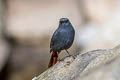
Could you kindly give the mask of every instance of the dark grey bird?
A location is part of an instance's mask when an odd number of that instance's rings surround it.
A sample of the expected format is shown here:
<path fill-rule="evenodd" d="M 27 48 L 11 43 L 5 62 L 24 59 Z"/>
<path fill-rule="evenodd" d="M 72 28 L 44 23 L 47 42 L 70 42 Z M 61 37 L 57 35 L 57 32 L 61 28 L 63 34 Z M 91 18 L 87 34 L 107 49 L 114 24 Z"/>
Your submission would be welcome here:
<path fill-rule="evenodd" d="M 59 21 L 59 26 L 55 32 L 54 33 L 51 39 L 50 48 L 50 53 L 52 53 L 51 58 L 49 62 L 48 67 L 50 67 L 54 65 L 55 64 L 56 64 L 58 56 L 58 55 L 62 50 L 66 50 L 67 53 L 69 54 L 69 51 L 68 53 L 67 49 L 69 49 L 72 45 L 74 40 L 75 32 L 74 28 L 73 27 L 68 18 L 61 18 Z"/>

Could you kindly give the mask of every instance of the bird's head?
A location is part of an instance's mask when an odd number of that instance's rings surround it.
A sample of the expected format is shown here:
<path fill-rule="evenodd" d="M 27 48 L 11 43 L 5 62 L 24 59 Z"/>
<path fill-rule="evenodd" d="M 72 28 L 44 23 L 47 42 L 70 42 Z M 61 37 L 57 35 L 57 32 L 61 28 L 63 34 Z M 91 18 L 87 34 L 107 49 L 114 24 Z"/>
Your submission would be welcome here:
<path fill-rule="evenodd" d="M 61 18 L 59 22 L 61 24 L 65 24 L 69 23 L 69 19 L 67 18 Z"/>

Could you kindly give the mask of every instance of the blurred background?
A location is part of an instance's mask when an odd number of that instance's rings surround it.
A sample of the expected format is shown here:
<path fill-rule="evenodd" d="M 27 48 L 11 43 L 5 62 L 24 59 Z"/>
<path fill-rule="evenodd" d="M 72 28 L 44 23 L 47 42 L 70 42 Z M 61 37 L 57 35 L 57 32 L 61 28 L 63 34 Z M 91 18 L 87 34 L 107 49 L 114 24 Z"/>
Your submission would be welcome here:
<path fill-rule="evenodd" d="M 120 0 L 0 0 L 0 80 L 30 80 L 34 77 L 38 75 L 47 69 L 47 65 L 50 57 L 49 48 L 50 44 L 50 40 L 54 31 L 57 29 L 59 21 L 60 18 L 65 17 L 69 18 L 74 27 L 76 32 L 75 39 L 73 45 L 68 51 L 69 51 L 71 55 L 76 55 L 78 52 L 83 53 L 91 50 L 100 49 L 111 48 L 119 44 L 120 40 L 119 34 L 120 30 Z M 61 51 L 60 58 L 62 58 L 66 56 L 67 55 L 65 51 Z"/>

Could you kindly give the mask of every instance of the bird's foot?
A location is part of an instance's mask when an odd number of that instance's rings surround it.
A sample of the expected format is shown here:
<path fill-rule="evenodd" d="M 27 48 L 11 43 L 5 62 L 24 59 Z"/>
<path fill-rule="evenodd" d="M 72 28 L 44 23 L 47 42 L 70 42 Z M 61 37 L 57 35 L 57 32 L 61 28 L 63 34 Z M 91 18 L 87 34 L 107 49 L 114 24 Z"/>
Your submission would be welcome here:
<path fill-rule="evenodd" d="M 62 61 L 59 57 L 57 61 L 59 62 Z"/>

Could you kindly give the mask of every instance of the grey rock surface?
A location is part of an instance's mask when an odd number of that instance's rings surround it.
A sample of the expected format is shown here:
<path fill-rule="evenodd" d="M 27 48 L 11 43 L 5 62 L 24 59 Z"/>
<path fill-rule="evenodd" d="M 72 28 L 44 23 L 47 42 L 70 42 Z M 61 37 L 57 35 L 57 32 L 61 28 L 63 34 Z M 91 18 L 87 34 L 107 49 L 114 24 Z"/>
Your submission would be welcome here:
<path fill-rule="evenodd" d="M 91 79 L 92 80 L 98 80 L 98 78 L 102 79 L 103 78 L 105 80 L 106 77 L 106 79 L 107 80 L 108 80 L 108 79 L 107 75 L 108 77 L 111 72 L 113 75 L 112 76 L 116 75 L 116 78 L 118 74 L 117 74 L 116 74 L 120 70 L 118 67 L 119 67 L 119 58 L 118 58 L 120 55 L 120 45 L 118 45 L 118 46 L 112 49 L 96 50 L 91 51 L 81 54 L 77 55 L 75 58 L 75 59 L 72 57 L 68 57 L 64 59 L 65 60 L 59 62 L 54 66 L 50 68 L 41 74 L 37 77 L 33 78 L 33 80 L 90 80 L 89 78 L 90 77 Z M 89 72 L 91 71 L 95 71 L 97 72 L 96 68 L 97 69 L 102 72 L 103 70 L 103 76 L 99 76 L 100 75 L 93 72 L 93 74 L 99 75 L 95 78 L 91 78 L 92 77 L 88 75 L 92 75 L 92 73 Z M 99 67 L 105 65 L 107 66 L 105 67 L 101 67 L 99 70 L 98 66 Z M 109 68 L 107 68 L 111 65 L 114 65 L 113 67 Z M 106 72 L 104 72 L 104 69 L 106 69 Z M 118 62 L 118 64 L 114 64 Z M 104 73 L 108 73 L 108 75 L 106 74 Z M 112 77 L 111 78 L 112 80 L 115 80 L 113 79 L 112 78 Z M 85 76 L 88 76 L 88 79 L 87 77 Z M 113 73 L 115 73 L 115 74 L 114 75 Z M 110 62 L 111 60 L 111 64 Z M 117 70 L 118 68 L 119 70 Z M 110 69 L 111 71 L 110 73 Z M 105 77 L 103 77 L 104 75 Z M 110 79 L 110 77 L 108 78 Z"/>

